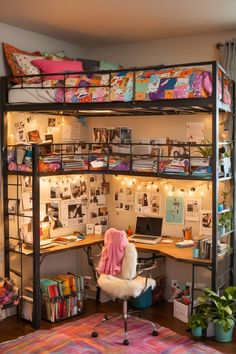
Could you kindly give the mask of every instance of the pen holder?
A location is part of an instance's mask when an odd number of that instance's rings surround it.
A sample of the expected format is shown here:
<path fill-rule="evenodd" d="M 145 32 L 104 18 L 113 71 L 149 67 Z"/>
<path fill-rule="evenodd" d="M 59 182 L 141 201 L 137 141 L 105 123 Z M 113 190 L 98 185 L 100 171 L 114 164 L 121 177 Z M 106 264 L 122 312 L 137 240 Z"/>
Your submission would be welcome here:
<path fill-rule="evenodd" d="M 192 230 L 183 230 L 183 236 L 185 240 L 191 240 L 192 236 Z"/>

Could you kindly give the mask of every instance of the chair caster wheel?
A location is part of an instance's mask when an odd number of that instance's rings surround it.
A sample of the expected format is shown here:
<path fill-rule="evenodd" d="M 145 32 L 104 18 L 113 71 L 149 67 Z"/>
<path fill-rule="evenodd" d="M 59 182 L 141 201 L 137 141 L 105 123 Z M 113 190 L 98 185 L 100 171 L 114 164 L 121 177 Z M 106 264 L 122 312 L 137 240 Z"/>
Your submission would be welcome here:
<path fill-rule="evenodd" d="M 126 338 L 123 342 L 123 344 L 127 346 L 128 344 L 129 346 L 129 340 L 127 339 Z"/>
<path fill-rule="evenodd" d="M 92 332 L 91 336 L 94 338 L 98 337 L 98 333 L 94 331 L 95 332 Z"/>
<path fill-rule="evenodd" d="M 153 330 L 152 335 L 153 336 L 158 336 L 158 334 L 159 334 L 157 330 Z"/>

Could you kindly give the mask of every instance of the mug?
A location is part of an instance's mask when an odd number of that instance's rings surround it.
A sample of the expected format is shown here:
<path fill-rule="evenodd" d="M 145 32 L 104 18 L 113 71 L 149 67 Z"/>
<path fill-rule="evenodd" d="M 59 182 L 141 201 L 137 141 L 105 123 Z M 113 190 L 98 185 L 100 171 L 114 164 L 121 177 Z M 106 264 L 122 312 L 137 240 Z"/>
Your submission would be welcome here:
<path fill-rule="evenodd" d="M 192 237 L 192 231 L 190 230 L 183 230 L 184 238 L 186 240 L 190 240 Z"/>

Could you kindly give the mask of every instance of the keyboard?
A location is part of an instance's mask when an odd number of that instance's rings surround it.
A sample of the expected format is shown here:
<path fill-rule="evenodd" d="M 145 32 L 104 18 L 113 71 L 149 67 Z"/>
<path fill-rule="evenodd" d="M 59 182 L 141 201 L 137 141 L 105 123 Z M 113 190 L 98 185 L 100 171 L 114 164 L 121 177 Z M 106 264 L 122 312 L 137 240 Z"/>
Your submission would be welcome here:
<path fill-rule="evenodd" d="M 145 235 L 137 234 L 139 235 L 134 234 L 128 239 L 131 241 L 142 243 L 152 244 L 156 244 L 160 242 L 162 238 L 161 236 L 157 236 Z"/>

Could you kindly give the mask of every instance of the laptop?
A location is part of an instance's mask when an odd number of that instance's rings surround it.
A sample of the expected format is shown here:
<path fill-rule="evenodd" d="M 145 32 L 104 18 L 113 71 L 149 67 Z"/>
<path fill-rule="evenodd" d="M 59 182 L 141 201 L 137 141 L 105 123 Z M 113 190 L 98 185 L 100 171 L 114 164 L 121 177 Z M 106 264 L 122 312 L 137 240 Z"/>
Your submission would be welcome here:
<path fill-rule="evenodd" d="M 132 235 L 129 239 L 129 241 L 139 242 L 140 243 L 155 244 L 160 242 L 162 237 L 162 228 L 163 218 L 159 217 L 150 217 L 138 216 L 136 221 L 135 234 Z"/>

